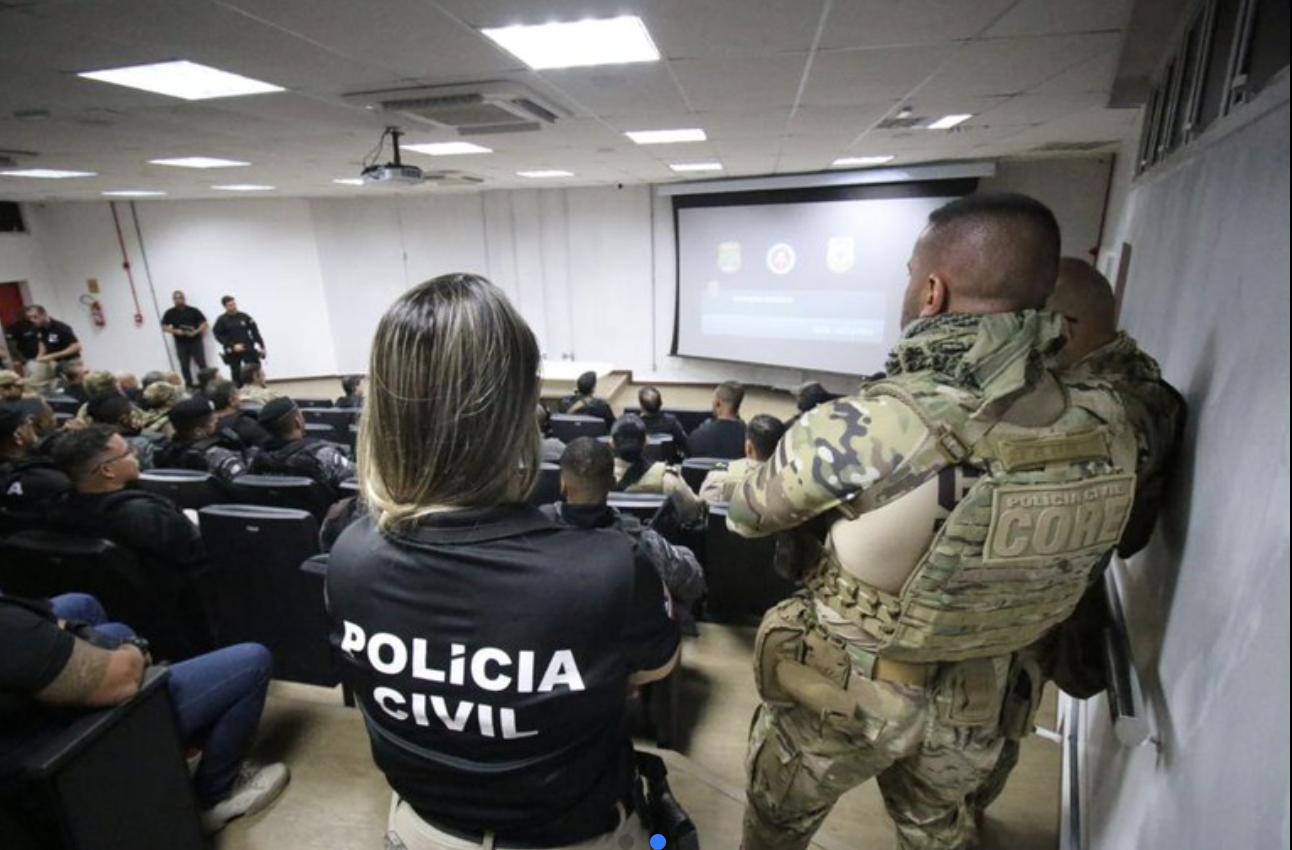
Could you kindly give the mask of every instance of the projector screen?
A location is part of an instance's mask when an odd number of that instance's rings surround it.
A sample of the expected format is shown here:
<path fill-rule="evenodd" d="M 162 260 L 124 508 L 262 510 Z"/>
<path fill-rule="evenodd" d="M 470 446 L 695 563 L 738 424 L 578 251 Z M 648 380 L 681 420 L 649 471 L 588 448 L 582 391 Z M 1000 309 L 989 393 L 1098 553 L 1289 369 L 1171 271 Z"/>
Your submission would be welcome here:
<path fill-rule="evenodd" d="M 932 210 L 977 188 L 975 179 L 701 195 L 674 196 L 678 291 L 673 354 L 859 375 L 881 371 L 886 354 L 900 335 L 900 315 L 911 248 Z"/>

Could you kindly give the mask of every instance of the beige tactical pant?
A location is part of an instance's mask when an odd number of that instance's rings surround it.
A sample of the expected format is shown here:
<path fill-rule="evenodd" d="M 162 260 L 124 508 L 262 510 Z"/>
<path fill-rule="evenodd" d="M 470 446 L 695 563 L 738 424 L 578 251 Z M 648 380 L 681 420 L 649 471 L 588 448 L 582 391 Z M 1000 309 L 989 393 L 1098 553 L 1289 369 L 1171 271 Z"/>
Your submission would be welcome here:
<path fill-rule="evenodd" d="M 411 850 L 489 850 L 496 847 L 500 850 L 505 850 L 506 844 L 496 845 L 492 834 L 487 833 L 483 841 L 469 841 L 446 833 L 423 820 L 413 808 L 393 793 L 388 823 L 387 847 Z M 564 846 L 553 850 L 622 850 L 626 848 L 649 850 L 649 839 L 637 815 L 633 814 L 622 819 L 617 830 L 587 841 Z M 396 839 L 402 844 L 394 844 Z"/>
<path fill-rule="evenodd" d="M 809 650 L 805 669 L 816 666 L 847 682 L 832 694 L 824 687 L 795 696 L 766 681 L 768 667 L 755 671 L 763 701 L 752 724 L 747 764 L 748 778 L 743 850 L 804 850 L 842 793 L 876 777 L 888 812 L 895 822 L 900 850 L 963 850 L 977 845 L 976 823 L 964 800 L 990 775 L 1002 748 L 1001 714 L 1011 670 L 1010 656 L 942 666 L 935 681 L 925 688 L 866 679 L 854 668 L 842 675 L 827 662 L 818 665 Z M 792 641 L 778 648 L 782 657 L 793 657 Z"/>
<path fill-rule="evenodd" d="M 68 368 L 74 365 L 82 365 L 81 357 L 72 357 L 54 361 L 40 362 L 33 359 L 27 362 L 26 369 L 26 388 L 39 395 L 47 395 L 56 380 L 66 376 Z"/>

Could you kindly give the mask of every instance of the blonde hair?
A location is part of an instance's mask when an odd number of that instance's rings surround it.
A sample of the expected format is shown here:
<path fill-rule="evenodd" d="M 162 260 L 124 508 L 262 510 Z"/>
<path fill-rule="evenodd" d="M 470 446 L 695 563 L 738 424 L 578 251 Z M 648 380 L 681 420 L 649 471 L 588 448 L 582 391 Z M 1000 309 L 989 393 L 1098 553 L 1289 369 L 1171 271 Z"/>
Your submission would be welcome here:
<path fill-rule="evenodd" d="M 535 336 L 502 291 L 481 276 L 451 273 L 419 284 L 399 298 L 382 317 L 374 337 L 370 359 L 368 395 L 360 426 L 357 453 L 362 492 L 380 528 L 387 529 L 448 507 L 484 507 L 523 500 L 532 487 L 539 467 L 540 443 L 533 412 L 539 396 L 539 354 Z"/>

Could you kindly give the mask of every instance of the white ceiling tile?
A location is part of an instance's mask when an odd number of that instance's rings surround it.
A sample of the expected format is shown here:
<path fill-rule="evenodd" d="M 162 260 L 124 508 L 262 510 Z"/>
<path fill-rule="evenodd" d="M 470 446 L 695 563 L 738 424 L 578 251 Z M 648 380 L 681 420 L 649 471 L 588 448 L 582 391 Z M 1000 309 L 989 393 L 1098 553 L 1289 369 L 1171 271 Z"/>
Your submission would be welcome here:
<path fill-rule="evenodd" d="M 930 87 L 941 95 L 985 96 L 1015 94 L 1028 91 L 1078 66 L 1114 47 L 1120 38 L 1118 34 L 1096 34 L 984 40 L 974 42 L 959 50 L 939 72 Z"/>
<path fill-rule="evenodd" d="M 807 54 L 756 57 L 721 57 L 675 60 L 670 64 L 692 109 L 699 111 L 739 108 L 777 108 L 793 104 L 807 61 Z"/>
<path fill-rule="evenodd" d="M 893 47 L 907 45 L 945 44 L 974 37 L 987 27 L 1017 0 L 922 0 L 916 3 L 909 0 L 838 0 L 832 6 L 821 44 L 821 48 L 864 47 Z"/>
<path fill-rule="evenodd" d="M 1124 29 L 1130 18 L 1133 0 L 1029 0 L 1022 0 L 1000 19 L 984 34 L 988 37 L 1000 37 L 1116 31 Z"/>
<path fill-rule="evenodd" d="M 941 67 L 946 58 L 946 50 L 935 47 L 823 51 L 816 54 L 801 102 L 807 105 L 832 105 L 903 98 Z"/>

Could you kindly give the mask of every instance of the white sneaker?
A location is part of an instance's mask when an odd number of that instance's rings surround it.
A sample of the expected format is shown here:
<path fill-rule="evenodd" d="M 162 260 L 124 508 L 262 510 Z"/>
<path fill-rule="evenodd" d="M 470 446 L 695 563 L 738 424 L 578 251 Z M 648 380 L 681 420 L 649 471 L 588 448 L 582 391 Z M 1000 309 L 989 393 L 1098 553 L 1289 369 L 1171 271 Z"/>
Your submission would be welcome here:
<path fill-rule="evenodd" d="M 235 779 L 228 795 L 210 808 L 201 813 L 202 826 L 208 834 L 218 832 L 229 820 L 260 811 L 278 796 L 287 783 L 290 775 L 287 767 L 282 763 L 274 763 L 258 767 L 244 764 Z"/>

